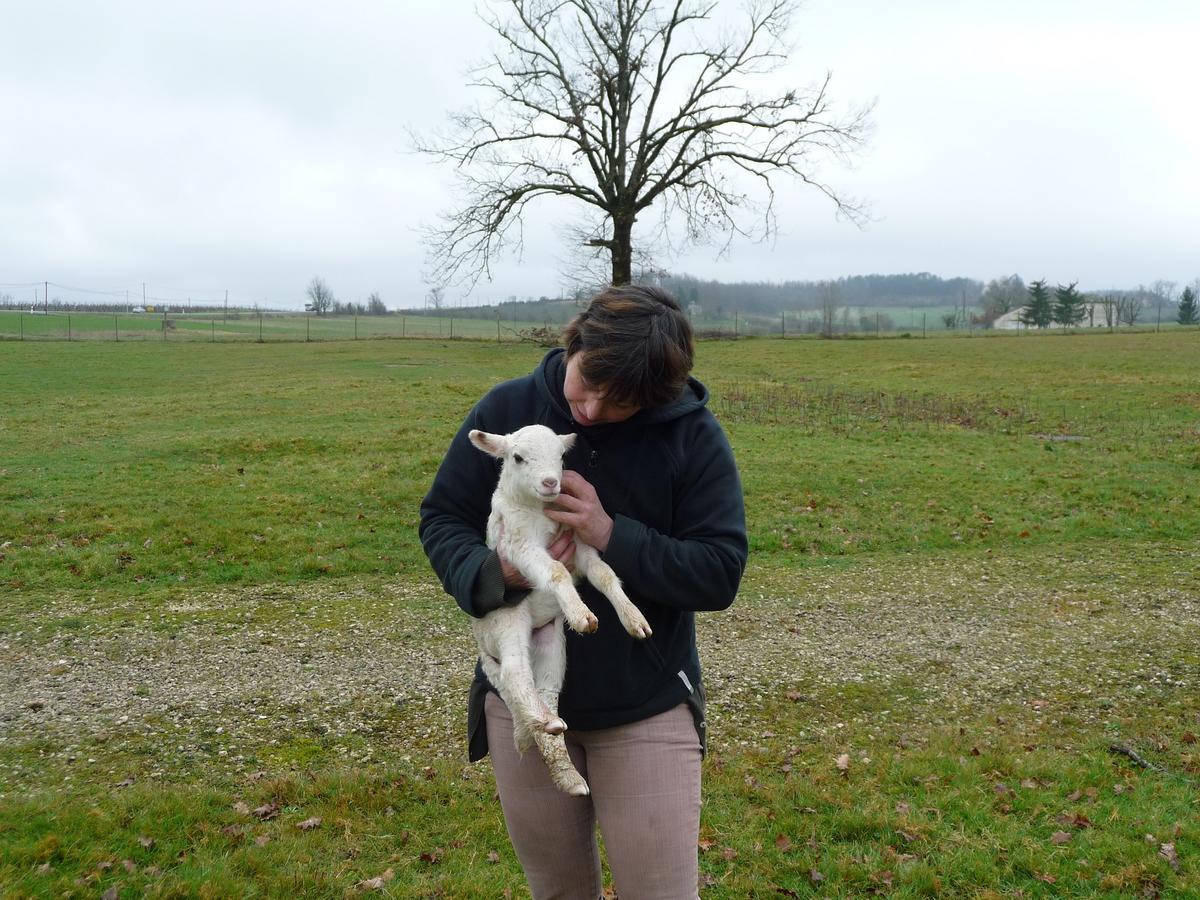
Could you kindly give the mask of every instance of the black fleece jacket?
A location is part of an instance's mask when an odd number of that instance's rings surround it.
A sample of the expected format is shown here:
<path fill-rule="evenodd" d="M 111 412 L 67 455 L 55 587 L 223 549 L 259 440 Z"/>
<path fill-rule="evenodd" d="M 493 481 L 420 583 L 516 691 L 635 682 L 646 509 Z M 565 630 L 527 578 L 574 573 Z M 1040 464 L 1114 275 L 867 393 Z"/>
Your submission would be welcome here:
<path fill-rule="evenodd" d="M 599 620 L 598 632 L 584 636 L 567 630 L 567 672 L 558 710 L 571 728 L 585 730 L 631 723 L 664 712 L 699 691 L 700 667 L 695 642 L 694 611 L 723 610 L 733 602 L 746 561 L 747 545 L 741 484 L 727 438 L 706 405 L 710 394 L 700 382 L 690 378 L 681 397 L 667 406 L 643 410 L 621 423 L 582 427 L 574 423 L 563 395 L 565 352 L 552 349 L 531 375 L 497 385 L 473 408 L 449 448 L 420 510 L 420 535 L 425 552 L 445 589 L 468 614 L 479 617 L 505 603 L 518 602 L 523 593 L 504 590 L 496 554 L 485 546 L 486 525 L 500 464 L 471 445 L 466 434 L 473 428 L 504 435 L 528 424 L 545 424 L 558 433 L 576 432 L 578 439 L 564 462 L 594 485 L 602 505 L 615 522 L 610 542 L 603 554 L 651 625 L 653 636 L 642 642 L 627 635 L 608 601 L 586 581 L 580 586 L 582 598 Z M 477 687 L 487 685 L 480 669 L 476 668 Z"/>

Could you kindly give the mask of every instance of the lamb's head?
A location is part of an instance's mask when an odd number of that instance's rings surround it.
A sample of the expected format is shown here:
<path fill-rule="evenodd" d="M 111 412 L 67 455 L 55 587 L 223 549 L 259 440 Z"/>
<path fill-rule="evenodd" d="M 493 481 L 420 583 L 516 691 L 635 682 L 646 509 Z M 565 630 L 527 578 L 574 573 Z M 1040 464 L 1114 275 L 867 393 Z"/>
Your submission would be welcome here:
<path fill-rule="evenodd" d="M 547 504 L 557 499 L 561 490 L 563 457 L 575 442 L 576 434 L 559 435 L 544 425 L 529 425 L 507 435 L 498 435 L 472 429 L 468 438 L 477 448 L 503 461 L 499 487 L 514 501 L 524 505 Z"/>

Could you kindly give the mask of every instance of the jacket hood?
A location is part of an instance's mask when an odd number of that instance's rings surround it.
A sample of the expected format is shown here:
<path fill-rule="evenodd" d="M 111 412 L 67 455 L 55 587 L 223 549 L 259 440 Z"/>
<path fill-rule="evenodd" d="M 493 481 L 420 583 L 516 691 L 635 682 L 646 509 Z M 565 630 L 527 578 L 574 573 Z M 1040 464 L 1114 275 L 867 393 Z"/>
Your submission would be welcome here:
<path fill-rule="evenodd" d="M 642 409 L 628 419 L 617 423 L 609 423 L 587 427 L 576 425 L 582 432 L 598 435 L 626 425 L 659 423 L 674 420 L 706 406 L 710 397 L 709 391 L 701 382 L 689 376 L 682 392 L 676 400 L 663 406 Z M 573 422 L 570 409 L 563 392 L 565 376 L 566 354 L 564 348 L 556 348 L 549 351 L 535 370 L 534 377 L 539 394 L 557 412 L 566 419 Z"/>

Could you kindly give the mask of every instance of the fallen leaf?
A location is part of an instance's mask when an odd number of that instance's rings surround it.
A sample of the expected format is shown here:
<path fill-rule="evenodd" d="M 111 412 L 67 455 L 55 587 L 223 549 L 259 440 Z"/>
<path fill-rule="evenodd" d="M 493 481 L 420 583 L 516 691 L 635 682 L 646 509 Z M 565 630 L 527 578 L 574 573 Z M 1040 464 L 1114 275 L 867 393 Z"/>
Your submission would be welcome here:
<path fill-rule="evenodd" d="M 298 822 L 297 827 L 298 829 L 306 831 L 315 829 L 321 826 L 323 820 L 319 817 L 312 817 L 299 823 Z"/>
<path fill-rule="evenodd" d="M 115 885 L 106 890 L 101 896 L 101 900 L 118 900 L 119 896 L 119 890 Z"/>
<path fill-rule="evenodd" d="M 910 811 L 910 805 L 905 802 L 900 802 L 896 804 L 895 811 L 898 815 L 907 816 Z"/>
<path fill-rule="evenodd" d="M 362 891 L 375 891 L 382 890 L 388 882 L 394 879 L 395 875 L 393 869 L 389 868 L 382 874 L 373 878 L 364 880 L 357 883 L 355 887 Z"/>
<path fill-rule="evenodd" d="M 722 857 L 727 861 L 731 861 L 737 857 L 738 855 L 737 851 L 729 847 L 724 847 L 721 852 Z"/>
<path fill-rule="evenodd" d="M 1061 845 L 1070 842 L 1072 836 L 1070 833 L 1062 831 L 1057 831 L 1051 835 L 1051 842 L 1056 845 Z"/>
<path fill-rule="evenodd" d="M 153 848 L 155 844 L 155 840 L 153 838 L 146 836 L 140 836 L 138 839 L 138 843 L 144 848 L 149 849 Z"/>
<path fill-rule="evenodd" d="M 706 852 L 716 844 L 714 840 L 703 838 L 698 841 L 698 846 L 701 852 Z"/>
<path fill-rule="evenodd" d="M 498 863 L 501 857 L 497 851 L 493 850 L 488 852 L 487 857 L 488 862 L 494 864 Z"/>
<path fill-rule="evenodd" d="M 848 774 L 850 763 L 850 756 L 847 752 L 838 756 L 835 761 L 838 770 L 844 774 Z"/>
<path fill-rule="evenodd" d="M 263 847 L 270 843 L 270 836 L 265 834 L 261 834 L 255 838 L 255 844 L 259 847 Z"/>
<path fill-rule="evenodd" d="M 810 881 L 814 883 L 820 883 L 824 881 L 825 877 L 821 872 L 814 868 L 811 868 L 809 874 Z"/>
<path fill-rule="evenodd" d="M 431 851 L 420 853 L 420 859 L 421 861 L 431 865 L 440 863 L 444 853 L 443 848 L 435 848 Z"/>
<path fill-rule="evenodd" d="M 132 874 L 137 871 L 137 866 L 135 862 L 129 859 L 122 860 L 122 865 L 128 873 Z"/>
<path fill-rule="evenodd" d="M 787 691 L 785 694 L 786 699 L 793 702 L 799 702 L 807 699 L 803 693 L 796 691 Z"/>
<path fill-rule="evenodd" d="M 1054 875 L 1046 873 L 1035 873 L 1036 878 L 1048 884 L 1052 884 L 1056 883 L 1057 879 Z"/>
<path fill-rule="evenodd" d="M 238 801 L 233 806 L 234 811 L 240 815 L 250 815 L 250 809 L 248 805 L 242 801 Z"/>
<path fill-rule="evenodd" d="M 792 844 L 789 838 L 785 835 L 780 834 L 775 840 L 775 847 L 782 852 L 787 852 L 791 850 Z"/>
<path fill-rule="evenodd" d="M 1160 845 L 1159 855 L 1165 859 L 1174 871 L 1178 872 L 1179 868 L 1179 864 L 1178 857 L 1174 843 L 1164 843 Z"/>
<path fill-rule="evenodd" d="M 1197 736 L 1192 732 L 1186 732 L 1181 736 L 1181 741 L 1186 744 L 1197 744 Z"/>
<path fill-rule="evenodd" d="M 263 821 L 266 821 L 274 818 L 278 815 L 280 808 L 279 804 L 273 803 L 269 803 L 256 808 L 252 812 L 254 816 Z"/>
<path fill-rule="evenodd" d="M 777 894 L 789 897 L 800 897 L 794 890 L 776 885 L 773 885 L 774 889 Z"/>

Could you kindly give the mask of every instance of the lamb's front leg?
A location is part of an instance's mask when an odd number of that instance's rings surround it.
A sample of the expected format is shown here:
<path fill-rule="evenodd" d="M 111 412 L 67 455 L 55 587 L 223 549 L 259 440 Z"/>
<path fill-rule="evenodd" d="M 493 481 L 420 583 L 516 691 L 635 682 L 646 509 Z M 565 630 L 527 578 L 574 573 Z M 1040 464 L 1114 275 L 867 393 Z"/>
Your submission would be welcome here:
<path fill-rule="evenodd" d="M 510 561 L 526 578 L 535 589 L 545 590 L 554 596 L 568 625 L 578 633 L 593 633 L 598 627 L 598 619 L 580 598 L 569 570 L 560 562 L 551 557 L 545 549 L 528 544 L 514 548 Z"/>
<path fill-rule="evenodd" d="M 609 599 L 626 631 L 635 638 L 644 639 L 651 636 L 652 631 L 647 621 L 642 613 L 624 592 L 618 577 L 609 565 L 601 559 L 598 550 L 581 541 L 576 541 L 576 550 L 575 561 L 578 568 L 597 589 Z"/>

